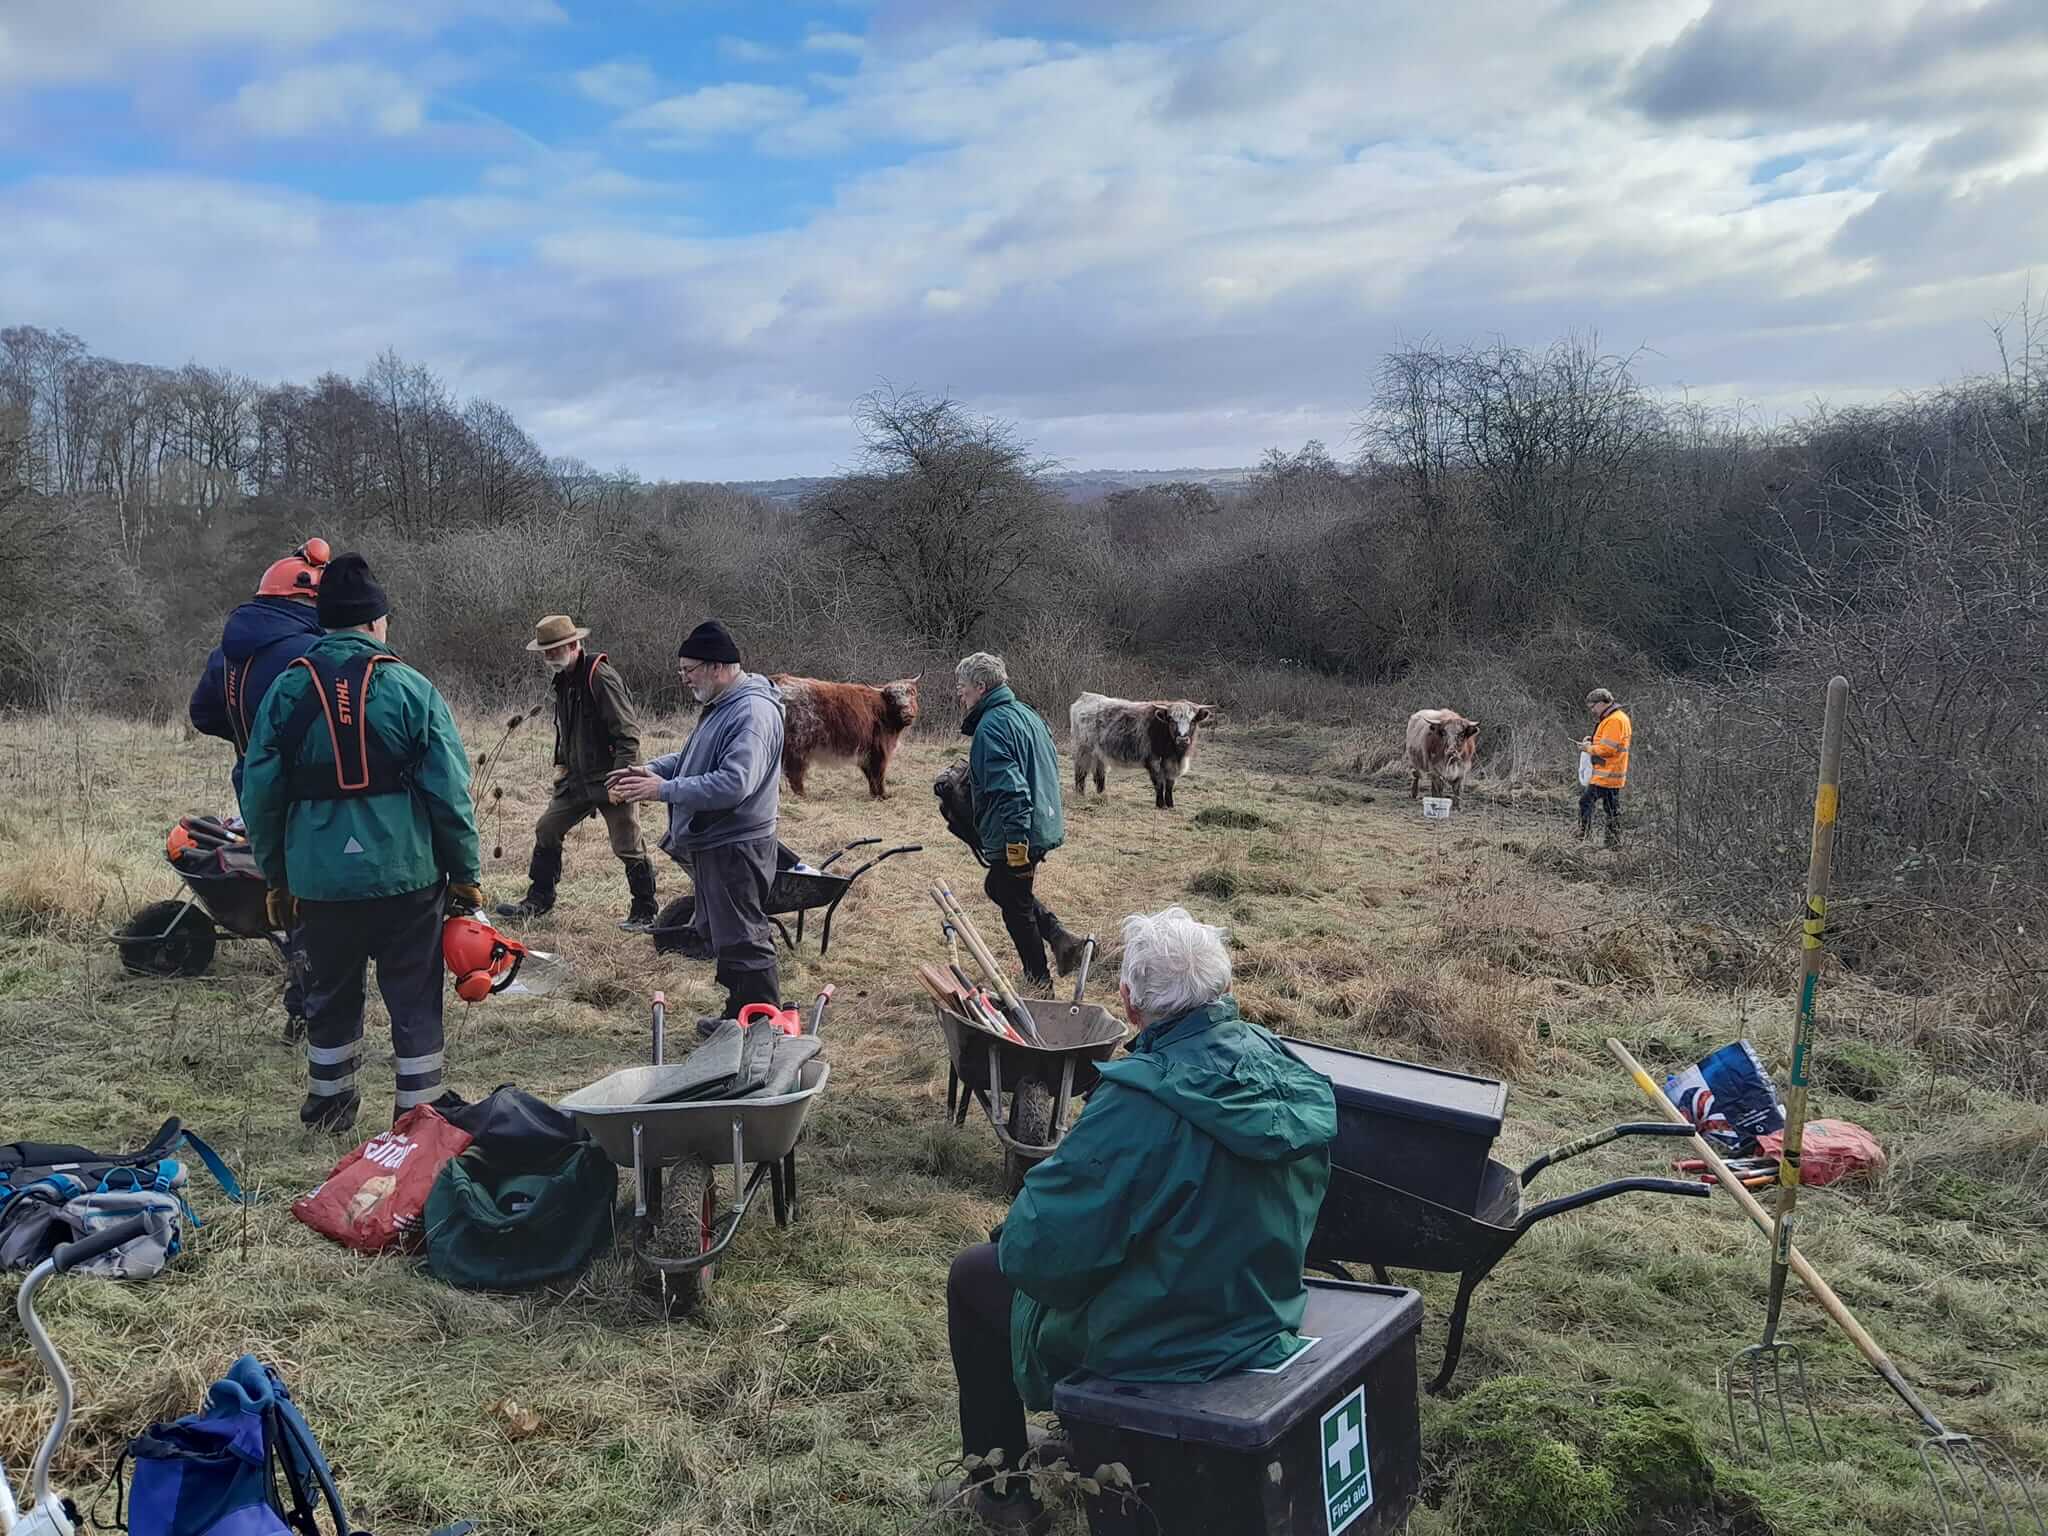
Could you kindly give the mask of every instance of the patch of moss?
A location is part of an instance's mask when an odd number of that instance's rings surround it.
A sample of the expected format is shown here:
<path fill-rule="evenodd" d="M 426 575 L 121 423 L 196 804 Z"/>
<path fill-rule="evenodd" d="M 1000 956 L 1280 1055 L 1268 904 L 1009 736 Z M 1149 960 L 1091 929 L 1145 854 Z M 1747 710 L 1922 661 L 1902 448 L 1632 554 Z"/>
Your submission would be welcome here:
<path fill-rule="evenodd" d="M 1432 1428 L 1430 1459 L 1441 1471 L 1430 1495 L 1455 1521 L 1457 1530 L 1477 1536 L 1579 1536 L 1653 1529 L 1652 1522 L 1675 1513 L 1710 1511 L 1714 1504 L 1714 1475 L 1695 1429 L 1645 1393 L 1626 1391 L 1588 1399 L 1531 1377 L 1496 1377 L 1449 1407 Z"/>
<path fill-rule="evenodd" d="M 1887 1096 L 1899 1085 L 1905 1074 L 1904 1064 L 1896 1053 L 1862 1041 L 1846 1040 L 1829 1044 L 1815 1054 L 1812 1063 L 1813 1080 L 1816 1086 L 1860 1102 L 1874 1102 Z"/>
<path fill-rule="evenodd" d="M 1192 818 L 1197 826 L 1238 830 L 1255 830 L 1275 825 L 1270 819 L 1253 811 L 1238 807 L 1218 805 L 1206 807 Z"/>

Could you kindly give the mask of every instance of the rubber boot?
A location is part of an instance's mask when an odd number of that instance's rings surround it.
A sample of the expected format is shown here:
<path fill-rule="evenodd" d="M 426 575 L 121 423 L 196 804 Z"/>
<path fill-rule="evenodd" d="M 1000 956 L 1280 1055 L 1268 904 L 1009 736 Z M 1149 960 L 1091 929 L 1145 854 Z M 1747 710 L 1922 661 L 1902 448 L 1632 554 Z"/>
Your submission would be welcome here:
<path fill-rule="evenodd" d="M 654 925 L 657 915 L 656 884 L 654 872 L 650 862 L 644 858 L 626 864 L 625 869 L 631 900 L 628 914 L 619 926 L 623 931 L 643 933 L 649 931 Z"/>
<path fill-rule="evenodd" d="M 1080 964 L 1086 947 L 1086 939 L 1068 930 L 1048 913 L 1052 930 L 1047 937 L 1050 950 L 1059 974 L 1065 976 L 1072 974 Z"/>
<path fill-rule="evenodd" d="M 496 915 L 509 918 L 531 918 L 545 915 L 554 907 L 563 859 L 562 849 L 558 846 L 553 848 L 535 847 L 529 866 L 529 890 L 524 898 L 516 902 L 500 902 L 494 909 Z"/>
<path fill-rule="evenodd" d="M 742 1008 L 748 1003 L 763 1002 L 780 1007 L 779 974 L 775 968 L 729 970 L 721 965 L 717 972 L 717 980 L 728 989 L 724 1018 L 737 1019 Z"/>
<path fill-rule="evenodd" d="M 358 1090 L 350 1089 L 340 1094 L 330 1095 L 307 1095 L 301 1106 L 300 1117 L 302 1124 L 312 1129 L 332 1131 L 338 1133 L 348 1131 L 356 1120 L 360 1105 L 360 1096 Z"/>
<path fill-rule="evenodd" d="M 1619 815 L 1610 815 L 1606 821 L 1604 831 L 1604 847 L 1609 850 L 1618 849 L 1621 845 L 1621 827 Z"/>

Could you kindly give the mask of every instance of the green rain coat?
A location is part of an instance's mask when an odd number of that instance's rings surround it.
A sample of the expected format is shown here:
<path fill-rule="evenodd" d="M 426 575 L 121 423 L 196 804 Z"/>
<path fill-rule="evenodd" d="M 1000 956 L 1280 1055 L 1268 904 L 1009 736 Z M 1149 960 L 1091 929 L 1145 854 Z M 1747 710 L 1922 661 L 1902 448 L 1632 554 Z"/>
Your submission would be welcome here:
<path fill-rule="evenodd" d="M 1031 1170 L 1001 1232 L 998 1262 L 1017 1290 L 1012 1313 L 1012 1360 L 1020 1396 L 1032 1409 L 1050 1408 L 1053 1383 L 1079 1369 L 1130 1381 L 1197 1381 L 1281 1362 L 1300 1347 L 1297 1330 L 1304 1314 L 1303 1260 L 1325 1190 L 1337 1114 L 1329 1081 L 1288 1054 L 1271 1033 L 1242 1019 L 1227 996 L 1204 1009 L 1153 1024 L 1133 1042 L 1129 1057 L 1105 1064 L 1087 1107 L 1054 1154 Z"/>
<path fill-rule="evenodd" d="M 969 775 L 977 830 L 983 853 L 998 865 L 1005 863 L 1006 844 L 1026 842 L 1034 860 L 1062 845 L 1064 835 L 1059 766 L 1054 742 L 1043 720 L 1005 685 L 990 690 L 963 719 L 962 732 L 971 736 Z"/>
<path fill-rule="evenodd" d="M 377 666 L 368 689 L 365 725 L 405 767 L 409 793 L 298 801 L 291 798 L 291 764 L 284 762 L 277 735 L 314 682 L 305 667 L 288 667 L 266 693 L 253 726 L 244 766 L 241 807 L 252 847 L 267 882 L 308 901 L 366 900 L 420 890 L 440 882 L 479 883 L 480 863 L 466 752 L 446 703 L 426 677 L 405 664 Z M 392 653 L 365 632 L 346 630 L 329 633 L 309 652 L 344 663 L 366 652 Z M 318 719 L 303 737 L 299 755 L 304 766 L 331 768 L 335 755 L 326 724 Z"/>

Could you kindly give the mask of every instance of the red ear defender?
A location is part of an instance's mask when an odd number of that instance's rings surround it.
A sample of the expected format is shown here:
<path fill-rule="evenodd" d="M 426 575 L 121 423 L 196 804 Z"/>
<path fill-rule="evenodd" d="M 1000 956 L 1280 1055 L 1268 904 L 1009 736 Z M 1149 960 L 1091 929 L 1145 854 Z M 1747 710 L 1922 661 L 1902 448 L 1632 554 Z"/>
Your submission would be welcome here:
<path fill-rule="evenodd" d="M 474 1003 L 510 986 L 527 951 L 519 941 L 508 939 L 477 916 L 457 916 L 444 921 L 442 936 L 443 961 L 455 979 L 455 992 L 462 1001 Z"/>

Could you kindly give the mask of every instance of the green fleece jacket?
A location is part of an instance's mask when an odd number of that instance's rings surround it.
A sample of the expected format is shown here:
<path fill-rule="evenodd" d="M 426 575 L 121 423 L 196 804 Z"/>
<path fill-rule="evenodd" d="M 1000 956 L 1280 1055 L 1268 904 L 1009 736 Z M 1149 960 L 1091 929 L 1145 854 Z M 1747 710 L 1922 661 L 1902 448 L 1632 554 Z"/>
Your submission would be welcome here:
<path fill-rule="evenodd" d="M 305 667 L 289 666 L 266 693 L 253 726 L 244 765 L 241 808 L 254 853 L 269 884 L 314 902 L 364 900 L 416 891 L 445 880 L 474 884 L 480 881 L 479 845 L 470 793 L 468 758 L 451 713 L 435 688 L 421 673 L 401 663 L 376 666 L 368 688 L 364 725 L 404 767 L 406 793 L 295 802 L 291 793 L 292 764 L 286 761 L 277 735 L 314 682 Z M 328 633 L 309 653 L 344 663 L 367 652 L 392 653 L 364 632 L 350 630 Z M 317 716 L 298 750 L 303 765 L 331 769 L 335 756 L 326 721 Z"/>
<path fill-rule="evenodd" d="M 1132 1043 L 1130 1056 L 1101 1067 L 1102 1082 L 1057 1151 L 1030 1172 L 1002 1229 L 998 1262 L 1017 1290 L 1012 1315 L 1013 1365 L 1020 1394 L 1031 1409 L 1050 1408 L 1053 1383 L 1079 1369 L 1116 1379 L 1194 1382 L 1282 1361 L 1300 1347 L 1296 1331 L 1304 1314 L 1303 1260 L 1326 1187 L 1337 1114 L 1329 1081 L 1291 1056 L 1269 1031 L 1243 1020 L 1228 996 L 1204 1009 L 1153 1024 Z"/>

